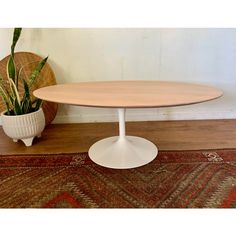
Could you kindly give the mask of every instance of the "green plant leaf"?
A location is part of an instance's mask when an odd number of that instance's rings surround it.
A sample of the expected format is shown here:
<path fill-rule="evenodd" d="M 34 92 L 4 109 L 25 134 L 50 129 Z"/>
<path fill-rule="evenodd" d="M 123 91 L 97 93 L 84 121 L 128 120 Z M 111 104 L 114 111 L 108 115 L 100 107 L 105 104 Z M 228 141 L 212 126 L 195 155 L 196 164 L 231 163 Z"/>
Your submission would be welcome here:
<path fill-rule="evenodd" d="M 24 97 L 26 98 L 30 98 L 30 92 L 29 87 L 27 82 L 23 79 L 24 91 Z"/>
<path fill-rule="evenodd" d="M 14 30 L 12 43 L 11 48 L 11 54 L 7 64 L 7 75 L 9 80 L 11 78 L 15 83 L 16 77 L 16 69 L 14 61 L 14 52 L 16 44 L 20 36 L 21 32 L 22 29 L 20 28 L 15 28 Z M 18 87 L 18 82 L 16 83 L 17 87 Z"/>
<path fill-rule="evenodd" d="M 0 87 L 2 97 L 6 98 L 7 103 L 10 103 L 9 97 L 5 89 L 1 84 Z"/>
<path fill-rule="evenodd" d="M 15 83 L 15 81 L 16 70 L 14 60 L 12 55 L 11 54 L 7 64 L 7 73 L 8 79 L 12 79 Z"/>
<path fill-rule="evenodd" d="M 13 95 L 12 97 L 11 95 L 8 90 L 7 90 L 3 84 L 0 85 L 0 86 L 2 90 L 3 90 L 5 95 L 7 99 L 7 101 L 10 107 L 13 107 L 14 101 Z"/>
<path fill-rule="evenodd" d="M 24 114 L 32 112 L 32 105 L 30 97 L 30 92 L 29 87 L 27 82 L 23 79 L 24 90 L 24 94 L 23 98 L 21 102 L 22 111 Z"/>
<path fill-rule="evenodd" d="M 12 104 L 12 100 L 11 100 L 12 98 L 4 84 L 3 78 L 2 77 L 0 73 L 0 95 L 5 103 L 6 106 L 8 110 L 9 110 Z"/>
<path fill-rule="evenodd" d="M 14 95 L 11 91 L 12 90 L 11 87 L 9 92 L 8 89 L 1 75 L 0 76 L 0 95 L 2 98 L 4 102 L 7 109 L 7 114 L 10 115 L 11 115 L 12 108 L 14 107 L 14 100 L 15 96 Z M 10 80 L 9 78 L 9 83 L 11 83 Z"/>
<path fill-rule="evenodd" d="M 32 108 L 32 104 L 30 99 L 26 98 L 26 100 L 25 98 L 23 102 L 22 100 L 21 110 L 22 108 L 22 113 L 24 114 L 31 113 L 33 111 Z"/>
<path fill-rule="evenodd" d="M 14 109 L 15 115 L 21 115 L 22 114 L 22 110 L 19 103 L 17 99 L 15 99 L 14 104 Z"/>
<path fill-rule="evenodd" d="M 10 94 L 8 90 L 5 90 L 9 99 L 9 103 L 13 105 L 12 106 L 14 105 L 14 97 Z"/>
<path fill-rule="evenodd" d="M 18 85 L 19 81 L 21 78 L 21 73 L 24 67 L 23 65 L 19 70 L 17 74 L 16 75 L 15 84 L 18 90 Z"/>
<path fill-rule="evenodd" d="M 12 43 L 11 48 L 11 54 L 13 58 L 14 56 L 14 52 L 16 44 L 21 34 L 21 32 L 22 28 L 15 28 L 14 30 Z"/>
<path fill-rule="evenodd" d="M 22 79 L 24 87 L 24 95 L 21 101 L 18 89 L 18 82 L 20 78 L 22 67 L 17 74 L 14 58 L 14 54 L 16 45 L 19 39 L 21 34 L 22 28 L 15 28 L 14 30 L 12 43 L 11 48 L 11 54 L 8 61 L 6 70 L 8 79 L 7 83 L 4 83 L 2 78 L 0 74 L 0 96 L 2 97 L 7 108 L 7 115 L 17 115 L 26 114 L 35 111 L 39 110 L 41 106 L 43 101 L 41 99 L 37 99 L 32 103 L 31 99 L 30 90 L 31 87 L 38 77 L 41 71 L 45 65 L 47 61 L 48 57 L 41 60 L 37 65 L 35 69 L 32 73 L 29 78 L 25 79 L 26 80 Z"/>
<path fill-rule="evenodd" d="M 40 109 L 41 106 L 43 101 L 40 99 L 36 99 L 34 102 L 36 103 L 34 111 L 35 110 L 36 111 Z"/>
<path fill-rule="evenodd" d="M 12 97 L 14 97 L 14 101 L 16 99 L 18 103 L 19 105 L 20 103 L 20 98 L 19 93 L 15 85 L 15 84 L 12 79 L 9 79 L 10 83 L 10 87 L 12 92 Z"/>
<path fill-rule="evenodd" d="M 47 61 L 48 57 L 45 58 L 39 62 L 39 63 L 36 68 L 31 75 L 29 81 L 29 87 L 33 86 L 32 85 L 35 81 L 39 75 L 40 73 Z"/>
<path fill-rule="evenodd" d="M 10 106 L 8 98 L 3 88 L 0 86 L 0 95 L 2 98 L 5 104 L 7 111 L 8 116 L 10 113 Z"/>

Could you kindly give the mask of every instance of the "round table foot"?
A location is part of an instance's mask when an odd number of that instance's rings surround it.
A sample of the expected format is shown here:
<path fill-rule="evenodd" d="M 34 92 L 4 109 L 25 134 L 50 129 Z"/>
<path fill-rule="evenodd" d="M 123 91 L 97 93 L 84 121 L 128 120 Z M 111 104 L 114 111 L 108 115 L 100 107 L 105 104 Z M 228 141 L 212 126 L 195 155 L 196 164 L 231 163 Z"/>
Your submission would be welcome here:
<path fill-rule="evenodd" d="M 117 169 L 127 169 L 142 166 L 150 162 L 155 159 L 158 153 L 157 147 L 151 142 L 145 139 L 140 137 L 130 136 L 125 136 L 125 138 L 119 138 L 119 136 L 114 136 L 116 137 L 111 137 L 100 140 L 90 147 L 89 152 L 89 156 L 92 161 L 99 165 L 106 167 Z"/>

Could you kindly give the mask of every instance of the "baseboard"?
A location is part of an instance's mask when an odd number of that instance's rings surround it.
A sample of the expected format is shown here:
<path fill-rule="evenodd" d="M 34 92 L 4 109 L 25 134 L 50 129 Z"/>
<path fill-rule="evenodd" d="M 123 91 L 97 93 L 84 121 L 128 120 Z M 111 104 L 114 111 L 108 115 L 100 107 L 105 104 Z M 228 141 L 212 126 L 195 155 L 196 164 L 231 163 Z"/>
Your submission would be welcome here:
<path fill-rule="evenodd" d="M 135 112 L 130 111 L 126 113 L 126 121 L 140 121 L 171 120 L 198 120 L 221 119 L 236 119 L 236 111 L 233 111 L 228 111 L 208 112 L 156 112 L 158 111 L 150 112 L 139 112 L 135 111 Z M 78 123 L 101 122 L 114 122 L 118 120 L 118 118 L 115 110 L 109 113 L 105 112 L 102 114 L 101 112 L 90 114 L 82 114 L 74 115 L 76 114 L 70 115 L 64 115 L 58 114 L 53 122 L 54 124 L 63 123 Z M 0 119 L 0 125 L 2 124 Z"/>
<path fill-rule="evenodd" d="M 156 114 L 150 113 L 137 113 L 139 114 L 130 112 L 126 114 L 126 121 L 140 121 L 171 120 L 198 120 L 221 119 L 236 119 L 236 112 L 229 111 L 225 112 L 226 111 L 222 112 L 211 112 L 210 114 L 205 112 L 199 113 L 180 112 L 176 113 L 160 113 Z M 53 122 L 54 123 L 78 123 L 99 122 L 114 122 L 118 120 L 117 113 L 111 114 L 104 113 L 103 115 L 99 114 L 94 114 L 72 115 L 57 115 Z"/>

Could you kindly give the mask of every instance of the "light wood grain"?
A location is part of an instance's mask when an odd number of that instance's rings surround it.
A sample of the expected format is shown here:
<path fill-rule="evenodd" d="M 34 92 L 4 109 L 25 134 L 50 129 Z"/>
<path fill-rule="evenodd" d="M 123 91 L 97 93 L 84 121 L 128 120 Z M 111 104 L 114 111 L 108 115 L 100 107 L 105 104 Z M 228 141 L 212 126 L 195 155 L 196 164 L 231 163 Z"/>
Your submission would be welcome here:
<path fill-rule="evenodd" d="M 79 83 L 63 84 L 42 88 L 33 92 L 35 96 L 48 101 L 83 106 L 106 107 L 124 107 L 129 108 L 158 107 L 174 106 L 192 104 L 202 102 L 214 99 L 219 97 L 223 94 L 221 90 L 208 86 L 195 84 L 175 82 L 151 81 L 113 81 L 105 82 L 102 81 L 98 82 L 89 82 Z"/>
<path fill-rule="evenodd" d="M 193 121 L 155 121 L 133 122 L 127 122 L 126 127 L 127 135 L 139 136 L 147 139 L 153 142 L 161 150 L 190 150 L 213 149 L 236 148 L 236 120 L 197 120 Z M 36 138 L 34 141 L 33 146 L 27 147 L 21 142 L 15 143 L 8 137 L 4 134 L 2 129 L 0 126 L 0 154 L 29 154 L 66 153 L 87 152 L 90 146 L 97 141 L 107 137 L 118 135 L 118 123 L 83 123 L 81 124 L 50 124 L 45 130 L 42 135 L 42 138 Z"/>
<path fill-rule="evenodd" d="M 33 53 L 29 52 L 16 52 L 14 56 L 14 60 L 16 65 L 17 71 L 19 71 L 21 67 L 22 69 L 20 74 L 21 78 L 28 79 L 32 72 L 36 67 L 39 61 L 43 60 L 42 59 L 41 57 Z M 48 63 L 46 63 L 34 85 L 32 87 L 30 92 L 32 97 L 32 92 L 36 89 L 47 86 L 56 84 L 56 81 L 55 76 L 51 68 Z M 45 116 L 46 121 L 46 125 L 50 124 L 55 117 L 57 112 L 58 105 L 56 103 L 50 102 L 44 102 L 43 106 L 42 106 Z M 4 80 L 6 80 L 7 79 L 6 68 L 9 57 L 10 56 L 7 56 L 0 61 L 0 74 L 2 75 Z M 23 89 L 23 84 L 22 80 L 19 80 L 19 91 L 21 96 L 23 95 L 24 87 Z M 6 108 L 1 98 L 0 99 L 0 110 L 1 112 L 5 110 Z"/>

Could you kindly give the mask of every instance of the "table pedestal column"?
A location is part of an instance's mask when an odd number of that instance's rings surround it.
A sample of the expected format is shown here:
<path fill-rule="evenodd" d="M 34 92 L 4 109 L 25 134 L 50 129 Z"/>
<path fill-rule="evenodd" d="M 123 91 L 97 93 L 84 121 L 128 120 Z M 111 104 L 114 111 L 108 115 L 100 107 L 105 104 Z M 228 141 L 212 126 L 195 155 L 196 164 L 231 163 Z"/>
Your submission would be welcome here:
<path fill-rule="evenodd" d="M 134 136 L 126 136 L 125 131 L 125 108 L 118 108 L 119 126 L 119 136 L 110 137 L 101 140 L 92 145 L 89 150 L 89 155 L 90 159 L 99 165 L 110 168 L 121 169 L 127 169 L 142 166 L 150 162 L 155 159 L 158 153 L 157 147 L 151 142 L 143 138 Z"/>

